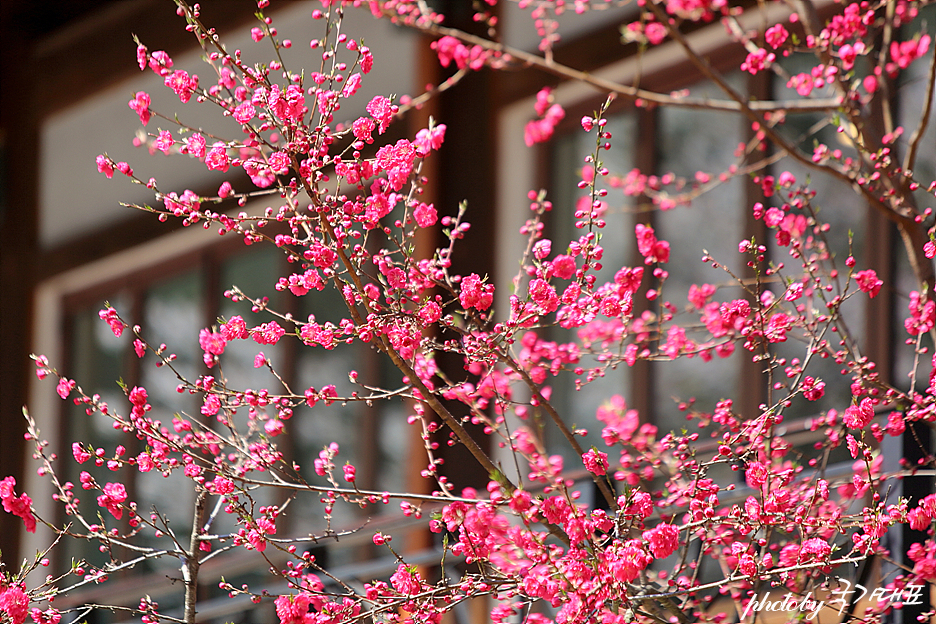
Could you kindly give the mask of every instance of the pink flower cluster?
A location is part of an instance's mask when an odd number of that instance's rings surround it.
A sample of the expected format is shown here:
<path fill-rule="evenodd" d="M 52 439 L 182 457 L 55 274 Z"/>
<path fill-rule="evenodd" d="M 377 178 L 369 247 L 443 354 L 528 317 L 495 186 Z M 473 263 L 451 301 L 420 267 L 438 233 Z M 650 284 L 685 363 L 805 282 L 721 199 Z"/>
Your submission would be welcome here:
<path fill-rule="evenodd" d="M 524 139 L 527 146 L 548 141 L 552 136 L 557 125 L 565 116 L 565 110 L 557 103 L 553 103 L 552 90 L 548 87 L 540 90 L 536 97 L 535 110 L 538 118 L 527 123 L 524 129 Z"/>
<path fill-rule="evenodd" d="M 26 530 L 34 533 L 36 530 L 36 519 L 32 512 L 32 500 L 28 495 L 24 493 L 17 497 L 14 492 L 14 488 L 16 484 L 14 477 L 9 476 L 0 481 L 0 501 L 3 507 L 6 512 L 20 517 L 24 522 Z"/>

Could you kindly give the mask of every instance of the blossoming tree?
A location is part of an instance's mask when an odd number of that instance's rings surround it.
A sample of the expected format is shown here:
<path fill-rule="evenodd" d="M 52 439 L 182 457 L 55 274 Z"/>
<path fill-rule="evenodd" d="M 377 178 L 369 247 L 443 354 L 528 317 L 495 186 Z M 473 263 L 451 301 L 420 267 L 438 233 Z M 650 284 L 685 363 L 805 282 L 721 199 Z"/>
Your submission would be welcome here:
<path fill-rule="evenodd" d="M 263 294 L 230 290 L 226 295 L 276 316 L 263 324 L 233 315 L 195 335 L 204 355 L 204 374 L 189 379 L 175 368 L 172 347 L 149 343 L 146 326 L 129 325 L 114 306 L 99 313 L 116 336 L 129 331 L 137 357 L 178 376 L 179 390 L 201 397 L 200 414 L 177 414 L 171 424 L 153 419 L 146 387 L 125 387 L 129 407 L 106 404 L 41 355 L 35 357 L 39 377 L 54 379 L 59 396 L 105 416 L 146 448 L 134 454 L 75 439 L 71 458 L 54 458 L 32 419 L 28 428 L 40 472 L 52 480 L 67 526 L 39 516 L 11 476 L 0 482 L 3 510 L 23 519 L 27 532 L 44 523 L 61 539 L 93 541 L 110 559 L 100 567 L 77 561 L 59 576 L 42 578 L 47 553 L 1 573 L 0 610 L 5 621 L 56 624 L 64 616 L 52 600 L 154 557 L 180 561 L 184 609 L 165 614 L 146 595 L 133 607 L 109 606 L 149 622 L 198 622 L 198 574 L 204 561 L 233 550 L 253 551 L 272 577 L 263 588 L 224 584 L 226 592 L 272 602 L 282 624 L 368 621 L 438 622 L 463 601 L 484 598 L 493 622 L 670 622 L 755 620 L 766 610 L 816 612 L 844 621 L 918 605 L 936 579 L 936 496 L 890 497 L 894 484 L 933 467 L 928 431 L 936 420 L 933 196 L 936 183 L 917 174 L 936 84 L 936 55 L 918 12 L 927 2 L 795 2 L 775 21 L 767 18 L 770 3 L 650 0 L 635 3 L 621 34 L 644 49 L 673 45 L 722 93 L 718 98 L 659 93 L 586 74 L 553 59 L 560 14 L 596 11 L 627 2 L 523 0 L 542 36 L 537 54 L 499 44 L 496 0 L 475 4 L 489 37 L 455 30 L 422 1 L 327 1 L 311 12 L 321 64 L 303 69 L 289 65 L 291 42 L 281 39 L 261 0 L 253 40 L 270 43 L 271 61 L 250 66 L 202 22 L 198 6 L 177 0 L 179 15 L 204 49 L 210 80 L 175 68 L 169 55 L 138 41 L 138 67 L 158 74 L 182 102 L 195 100 L 238 123 L 243 134 L 227 138 L 150 108 L 150 95 L 140 90 L 128 104 L 146 128 L 155 114 L 178 127 L 145 135 L 151 147 L 210 170 L 247 173 L 251 189 L 233 176 L 210 197 L 175 190 L 103 154 L 96 159 L 99 172 L 151 188 L 158 206 L 139 208 L 255 244 L 274 245 L 294 269 L 269 285 L 299 298 L 336 288 L 346 308 L 338 324 L 271 309 Z M 543 190 L 530 189 L 527 222 L 516 236 L 525 243 L 513 284 L 457 272 L 451 253 L 470 226 L 471 206 L 451 215 L 421 200 L 422 162 L 444 147 L 446 125 L 433 121 L 409 139 L 384 140 L 394 120 L 472 72 L 531 65 L 610 94 L 606 104 L 580 120 L 595 149 L 578 167 L 580 199 L 572 217 L 563 216 Z M 602 270 L 606 217 L 630 195 L 655 210 L 685 210 L 713 185 L 742 174 L 753 180 L 763 197 L 746 208 L 770 235 L 734 241 L 748 273 L 726 269 L 734 259 L 703 256 L 731 287 L 694 283 L 682 308 L 668 289 L 671 247 L 649 223 L 635 225 L 639 264 Z M 427 494 L 361 490 L 353 464 L 337 468 L 338 445 L 328 445 L 313 461 L 320 483 L 305 480 L 297 463 L 285 461 L 276 441 L 310 405 L 402 399 L 425 440 Z M 846 322 L 849 307 L 896 286 L 857 262 L 850 248 L 834 248 L 810 182 L 770 165 L 790 161 L 848 185 L 857 205 L 869 205 L 898 227 L 913 281 L 903 317 L 910 376 L 894 381 L 863 353 L 861 338 Z M 732 356 L 757 363 L 769 397 L 755 412 L 739 413 L 728 396 L 714 406 L 687 406 L 687 430 L 661 431 L 614 393 L 588 422 L 555 407 L 552 385 L 567 375 L 582 394 L 607 372 L 646 361 L 692 360 L 703 377 L 712 361 Z M 408 516 L 431 511 L 426 530 L 439 535 L 450 574 L 412 564 L 391 549 L 392 534 L 374 533 L 373 544 L 398 556 L 396 573 L 359 585 L 333 576 L 307 546 L 335 535 L 284 535 L 276 526 L 289 501 L 269 503 L 263 492 L 273 488 L 320 500 L 326 518 L 337 505 L 372 507 L 395 501 Z M 607 125 L 615 98 L 649 106 L 718 110 L 746 118 L 752 139 L 737 149 L 744 166 L 722 172 L 700 171 L 694 180 L 609 169 L 603 156 L 617 144 Z M 403 388 L 381 388 L 347 370 L 360 391 L 340 397 L 335 386 L 238 388 L 223 374 L 232 342 L 272 345 L 289 339 L 315 351 L 363 344 L 380 352 L 402 374 Z M 418 98 L 373 97 L 356 120 L 341 117 L 374 64 L 372 50 L 341 28 L 344 13 L 360 3 L 380 18 L 434 35 L 433 49 L 453 77 Z M 757 101 L 740 93 L 697 51 L 686 33 L 697 23 L 719 22 L 747 52 L 741 71 L 782 75 L 795 98 Z M 132 472 L 182 473 L 196 495 L 190 517 L 173 519 L 139 508 L 123 483 Z M 820 359 L 837 362 L 852 399 L 815 415 L 816 449 L 801 451 L 785 438 L 784 415 L 822 398 L 829 383 L 812 372 Z M 462 445 L 490 477 L 486 488 L 458 490 L 439 472 L 438 443 Z M 920 116 L 900 128 L 887 101 L 901 72 L 925 66 Z M 856 563 L 894 562 L 869 601 L 833 596 Z M 550 140 L 566 112 L 544 88 L 524 134 L 528 146 Z M 787 119 L 807 112 L 847 136 L 847 149 L 789 137 Z M 895 436 L 919 445 L 923 460 L 886 468 L 880 445 Z M 77 484 L 59 478 L 63 461 L 106 466 L 113 477 L 104 481 L 83 470 Z M 900 552 L 886 538 L 900 526 L 920 532 L 919 542 Z M 549 240 L 546 225 L 568 217 L 579 233 L 570 240 Z M 237 208 L 258 195 L 278 198 L 279 206 L 256 214 Z M 446 243 L 432 250 L 418 240 L 420 231 L 439 228 Z M 781 61 L 791 55 L 812 60 L 805 72 L 789 73 Z M 853 471 L 830 472 L 830 454 L 845 451 Z M 600 504 L 584 505 L 576 472 L 596 491 Z M 462 371 L 442 370 L 436 362 L 442 352 L 460 357 Z M 603 446 L 582 446 L 587 428 L 600 428 Z M 494 443 L 481 445 L 465 426 L 478 423 Z M 577 464 L 565 467 L 556 445 L 567 445 Z M 796 359 L 776 347 L 799 344 Z M 276 371 L 261 352 L 254 364 Z M 214 528 L 226 516 L 231 532 Z"/>

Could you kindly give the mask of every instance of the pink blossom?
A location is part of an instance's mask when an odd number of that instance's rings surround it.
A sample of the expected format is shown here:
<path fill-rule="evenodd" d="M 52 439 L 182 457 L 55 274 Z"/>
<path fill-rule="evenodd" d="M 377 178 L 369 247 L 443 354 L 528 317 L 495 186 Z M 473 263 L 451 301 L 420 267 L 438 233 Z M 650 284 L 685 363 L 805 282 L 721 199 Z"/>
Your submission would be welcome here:
<path fill-rule="evenodd" d="M 280 620 L 280 624 L 310 624 L 311 621 L 309 611 L 309 607 L 311 603 L 309 595 L 301 592 L 298 596 L 286 595 L 276 597 L 275 604 L 276 613 Z"/>
<path fill-rule="evenodd" d="M 441 65 L 447 68 L 453 61 L 460 70 L 469 67 L 475 71 L 484 66 L 489 54 L 479 46 L 468 47 L 452 36 L 445 36 L 430 45 L 436 51 Z"/>
<path fill-rule="evenodd" d="M 12 624 L 24 624 L 28 612 L 29 598 L 20 585 L 16 584 L 8 587 L 4 585 L 0 585 L 0 611 L 8 615 Z"/>
<path fill-rule="evenodd" d="M 642 537 L 650 546 L 651 552 L 655 558 L 660 559 L 667 557 L 677 550 L 679 542 L 678 538 L 679 534 L 677 528 L 669 524 L 664 523 L 648 531 L 644 531 Z"/>
<path fill-rule="evenodd" d="M 205 139 L 201 134 L 195 133 L 190 137 L 186 138 L 184 142 L 185 144 L 182 149 L 182 153 L 186 153 L 196 158 L 201 158 L 205 156 L 206 150 L 206 143 Z"/>
<path fill-rule="evenodd" d="M 198 85 L 198 77 L 194 75 L 190 76 L 186 71 L 178 70 L 167 75 L 164 80 L 165 84 L 173 90 L 183 103 L 188 102 Z"/>
<path fill-rule="evenodd" d="M 282 433 L 285 427 L 283 421 L 277 418 L 271 418 L 264 423 L 264 430 L 266 434 L 272 437 L 276 437 Z"/>
<path fill-rule="evenodd" d="M 865 398 L 857 405 L 852 405 L 847 408 L 843 415 L 843 422 L 849 427 L 853 429 L 861 429 L 868 425 L 874 417 L 874 409 L 872 400 L 869 398 Z"/>
<path fill-rule="evenodd" d="M 607 454 L 592 448 L 584 454 L 582 456 L 583 463 L 586 469 L 593 474 L 601 476 L 606 474 L 609 466 Z"/>
<path fill-rule="evenodd" d="M 547 314 L 553 312 L 558 307 L 559 299 L 554 287 L 544 280 L 540 279 L 533 279 L 529 285 L 529 292 L 530 296 L 537 305 L 539 309 L 540 313 Z"/>
<path fill-rule="evenodd" d="M 784 342 L 787 338 L 786 334 L 793 324 L 793 319 L 788 315 L 782 312 L 779 312 L 771 316 L 764 331 L 765 336 L 769 342 L 774 343 Z"/>
<path fill-rule="evenodd" d="M 238 123 L 245 124 L 249 123 L 256 114 L 256 110 L 250 101 L 245 101 L 236 107 L 233 113 L 233 117 Z"/>
<path fill-rule="evenodd" d="M 874 298 L 880 291 L 883 285 L 883 281 L 878 278 L 875 271 L 872 268 L 855 273 L 855 278 L 860 290 L 868 294 L 870 298 Z"/>
<path fill-rule="evenodd" d="M 375 96 L 366 106 L 367 112 L 373 117 L 377 124 L 379 134 L 383 134 L 387 129 L 398 109 L 397 105 L 393 105 L 389 99 L 383 96 Z"/>
<path fill-rule="evenodd" d="M 757 572 L 757 565 L 752 555 L 745 553 L 738 559 L 739 563 L 738 568 L 740 572 L 746 576 L 754 576 Z"/>
<path fill-rule="evenodd" d="M 210 485 L 212 490 L 215 494 L 225 495 L 234 492 L 235 488 L 234 482 L 219 475 L 214 478 Z"/>
<path fill-rule="evenodd" d="M 433 225 L 437 222 L 437 213 L 433 204 L 426 204 L 420 201 L 414 209 L 413 214 L 416 221 L 419 226 L 425 228 L 431 227 Z"/>
<path fill-rule="evenodd" d="M 58 624 L 61 620 L 61 613 L 57 610 L 51 607 L 42 612 L 39 608 L 33 608 L 30 612 L 30 616 L 36 624 Z"/>
<path fill-rule="evenodd" d="M 890 56 L 900 69 L 906 69 L 916 59 L 924 56 L 929 48 L 931 40 L 930 35 L 924 34 L 918 38 L 902 42 L 892 41 L 890 48 Z"/>
<path fill-rule="evenodd" d="M 403 564 L 400 564 L 390 580 L 393 587 L 402 594 L 407 595 L 414 595 L 420 592 L 421 586 L 421 580 L 416 568 L 410 568 Z"/>
<path fill-rule="evenodd" d="M 143 452 L 138 455 L 136 460 L 139 471 L 144 473 L 149 472 L 155 468 L 155 463 L 149 453 Z"/>
<path fill-rule="evenodd" d="M 220 333 L 223 339 L 227 341 L 238 339 L 246 339 L 249 335 L 244 319 L 238 315 L 235 315 L 230 318 L 227 323 L 221 324 Z"/>
<path fill-rule="evenodd" d="M 488 309 L 493 302 L 493 298 L 494 286 L 490 284 L 483 284 L 480 277 L 476 274 L 472 274 L 462 279 L 459 299 L 462 305 L 466 308 L 475 308 L 481 311 Z"/>
<path fill-rule="evenodd" d="M 276 174 L 281 175 L 287 174 L 292 163 L 288 153 L 281 151 L 277 151 L 269 156 L 268 161 L 271 171 Z"/>
<path fill-rule="evenodd" d="M 417 134 L 414 143 L 417 147 L 417 150 L 421 156 L 428 155 L 431 150 L 436 150 L 440 149 L 443 143 L 446 129 L 446 124 L 437 124 L 430 129 L 421 129 Z"/>
<path fill-rule="evenodd" d="M 664 25 L 655 21 L 647 24 L 644 33 L 651 45 L 660 45 L 666 37 L 666 29 Z"/>
<path fill-rule="evenodd" d="M 72 445 L 72 450 L 74 458 L 77 463 L 82 464 L 90 459 L 93 456 L 89 453 L 83 450 L 81 444 L 78 442 L 73 442 Z"/>
<path fill-rule="evenodd" d="M 149 67 L 157 74 L 164 77 L 173 66 L 173 61 L 165 51 L 157 50 L 150 55 L 149 62 Z M 138 62 L 140 51 L 138 47 Z"/>
<path fill-rule="evenodd" d="M 152 115 L 149 109 L 150 103 L 150 95 L 143 91 L 138 91 L 135 96 L 134 99 L 129 102 L 129 107 L 133 110 L 138 113 L 140 120 L 143 125 L 147 125 Z"/>
<path fill-rule="evenodd" d="M 140 70 L 142 71 L 146 69 L 148 62 L 147 54 L 148 50 L 146 46 L 142 44 L 138 44 L 136 54 L 137 52 L 137 60 Z"/>
<path fill-rule="evenodd" d="M 209 170 L 218 170 L 222 172 L 227 172 L 229 168 L 230 160 L 226 152 L 225 144 L 222 142 L 217 142 L 213 144 L 211 151 L 207 154 L 205 162 L 206 165 Z"/>
<path fill-rule="evenodd" d="M 98 155 L 96 158 L 96 164 L 99 173 L 103 173 L 108 179 L 112 179 L 114 170 L 113 163 L 109 158 L 103 155 Z"/>
<path fill-rule="evenodd" d="M 638 250 L 645 259 L 645 264 L 658 263 L 665 263 L 669 261 L 670 251 L 669 243 L 665 241 L 658 241 L 652 227 L 639 223 L 635 226 L 638 248 Z"/>
<path fill-rule="evenodd" d="M 376 123 L 373 119 L 365 117 L 360 117 L 352 123 L 352 132 L 357 139 L 366 143 L 372 143 L 373 141 L 372 133 L 376 127 Z"/>
<path fill-rule="evenodd" d="M 76 387 L 76 382 L 63 377 L 59 381 L 57 385 L 56 391 L 59 396 L 63 399 L 67 399 L 72 390 Z"/>
<path fill-rule="evenodd" d="M 123 484 L 117 483 L 107 483 L 103 489 L 103 493 L 97 497 L 97 502 L 99 506 L 104 507 L 112 514 L 115 519 L 121 519 L 123 514 L 123 509 L 121 505 L 127 498 L 127 493 Z"/>
<path fill-rule="evenodd" d="M 168 155 L 174 142 L 172 135 L 169 131 L 160 131 L 159 135 L 154 142 L 155 148 L 161 151 L 165 154 Z"/>
<path fill-rule="evenodd" d="M 775 49 L 781 46 L 788 38 L 789 34 L 783 24 L 776 24 L 765 31 L 765 40 L 771 47 Z"/>
<path fill-rule="evenodd" d="M 431 324 L 436 322 L 441 318 L 442 310 L 438 304 L 432 301 L 427 301 L 420 310 L 418 314 L 419 318 L 426 324 Z"/>
<path fill-rule="evenodd" d="M 105 321 L 110 327 L 116 337 L 121 337 L 125 325 L 119 317 L 117 312 L 114 308 L 108 307 L 99 311 L 99 318 Z"/>
<path fill-rule="evenodd" d="M 221 403 L 218 397 L 214 394 L 207 394 L 204 399 L 203 404 L 200 410 L 201 413 L 206 416 L 211 416 L 215 415 L 220 411 Z"/>
<path fill-rule="evenodd" d="M 825 382 L 806 375 L 801 385 L 801 389 L 805 398 L 810 401 L 817 401 L 824 395 Z"/>
<path fill-rule="evenodd" d="M 16 482 L 14 477 L 9 476 L 0 481 L 0 500 L 5 511 L 21 518 L 24 522 L 27 531 L 34 533 L 36 529 L 36 520 L 32 513 L 31 507 L 32 499 L 25 492 L 16 498 L 14 489 Z"/>
<path fill-rule="evenodd" d="M 555 276 L 561 279 L 571 279 L 575 274 L 577 267 L 575 260 L 570 255 L 562 254 L 555 257 L 552 262 L 553 271 Z"/>
<path fill-rule="evenodd" d="M 753 488 L 759 489 L 766 483 L 769 477 L 769 470 L 763 463 L 754 461 L 748 464 L 745 474 L 747 484 Z"/>
<path fill-rule="evenodd" d="M 565 111 L 561 106 L 552 102 L 551 88 L 547 87 L 542 89 L 537 93 L 534 107 L 538 118 L 527 123 L 524 132 L 524 138 L 527 146 L 546 141 L 551 137 L 557 124 L 565 117 Z"/>
<path fill-rule="evenodd" d="M 740 65 L 740 69 L 748 72 L 754 75 L 770 66 L 775 59 L 775 55 L 762 48 L 749 53 L 745 61 Z"/>
<path fill-rule="evenodd" d="M 223 355 L 227 341 L 222 333 L 213 330 L 205 329 L 201 329 L 199 335 L 199 345 L 206 354 L 217 355 Z"/>

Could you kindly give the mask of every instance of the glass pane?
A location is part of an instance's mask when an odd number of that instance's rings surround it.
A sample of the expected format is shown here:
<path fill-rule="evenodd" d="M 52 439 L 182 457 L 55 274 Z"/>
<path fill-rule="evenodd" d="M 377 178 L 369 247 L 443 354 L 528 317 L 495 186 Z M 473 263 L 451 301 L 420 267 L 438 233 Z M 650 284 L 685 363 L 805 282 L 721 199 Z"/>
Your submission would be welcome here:
<path fill-rule="evenodd" d="M 143 332 L 149 342 L 154 345 L 167 344 L 167 352 L 177 356 L 172 365 L 185 379 L 193 380 L 204 372 L 204 365 L 197 339 L 199 331 L 204 325 L 204 280 L 202 271 L 197 269 L 156 283 L 145 291 Z M 187 531 L 193 508 L 194 494 L 187 478 L 177 470 L 168 477 L 153 471 L 140 474 L 137 485 L 139 506 L 142 514 L 153 507 L 174 521 L 176 531 Z M 198 418 L 201 401 L 198 396 L 178 392 L 179 379 L 165 366 L 156 368 L 153 356 L 149 353 L 143 361 L 141 373 L 142 384 L 147 390 L 149 403 L 153 406 L 149 416 L 169 427 L 177 413 L 189 419 Z M 144 535 L 152 535 L 148 530 Z M 167 562 L 158 565 L 171 565 Z"/>
<path fill-rule="evenodd" d="M 125 414 L 128 409 L 126 399 L 117 382 L 125 373 L 125 354 L 131 339 L 126 330 L 120 338 L 115 337 L 108 325 L 99 318 L 98 311 L 104 307 L 103 298 L 99 303 L 75 312 L 68 319 L 71 333 L 70 362 L 66 375 L 75 380 L 88 396 L 96 394 L 114 410 Z M 98 511 L 95 492 L 80 490 L 79 473 L 87 470 L 100 484 L 119 480 L 104 467 L 97 467 L 91 462 L 80 465 L 72 459 L 71 444 L 76 441 L 88 443 L 97 448 L 104 448 L 108 456 L 112 456 L 118 444 L 127 444 L 126 435 L 113 428 L 111 419 L 99 413 L 88 416 L 84 408 L 67 401 L 63 406 L 66 420 L 64 427 L 63 446 L 59 453 L 64 463 L 64 479 L 76 485 L 76 495 L 81 501 L 80 507 L 85 517 L 93 521 Z M 62 541 L 63 553 L 60 558 L 66 565 L 72 559 L 84 559 L 95 565 L 101 565 L 109 560 L 106 554 L 99 552 L 97 542 L 70 539 Z M 107 298 L 126 320 L 133 322 L 129 315 L 131 307 L 127 298 L 118 296 Z M 115 526 L 111 518 L 108 526 Z"/>
<path fill-rule="evenodd" d="M 270 245 L 255 245 L 243 249 L 240 253 L 225 260 L 220 267 L 219 285 L 223 292 L 237 286 L 245 295 L 256 299 L 264 295 L 271 296 L 271 308 L 282 311 L 281 303 L 285 295 L 274 290 L 282 263 L 282 252 Z M 260 345 L 251 339 L 232 341 L 226 345 L 222 363 L 222 369 L 229 387 L 240 390 L 264 387 L 279 388 L 278 384 L 266 368 L 260 369 L 253 368 L 255 357 L 261 350 L 276 370 L 285 365 L 282 358 L 283 342 L 273 345 Z M 236 315 L 241 315 L 249 327 L 275 320 L 287 333 L 295 331 L 291 325 L 267 311 L 252 313 L 250 301 L 235 302 L 219 293 L 219 314 L 225 321 Z"/>
<path fill-rule="evenodd" d="M 671 175 L 686 182 L 669 187 L 674 199 L 689 200 L 688 206 L 677 200 L 675 208 L 656 212 L 656 237 L 670 242 L 670 263 L 662 267 L 670 272 L 663 288 L 663 299 L 672 302 L 680 312 L 673 319 L 684 326 L 698 320 L 700 313 L 688 304 L 688 293 L 692 285 L 710 284 L 718 288 L 711 299 L 724 302 L 742 297 L 742 291 L 725 271 L 701 260 L 707 251 L 719 266 L 726 266 L 736 275 L 740 275 L 742 259 L 738 252 L 738 243 L 742 239 L 745 209 L 742 180 L 728 174 L 738 162 L 735 152 L 742 141 L 743 121 L 732 115 L 680 108 L 665 108 L 660 111 L 658 173 L 663 176 Z M 695 408 L 710 414 L 719 400 L 735 396 L 738 382 L 738 356 L 723 358 L 716 356 L 705 365 L 696 357 L 654 363 L 655 379 L 654 401 L 657 408 L 657 423 L 662 433 L 686 427 L 685 413 L 677 409 L 677 402 L 695 401 Z M 707 82 L 692 86 L 689 90 L 694 97 L 724 97 L 715 85 Z M 744 78 L 736 72 L 728 79 L 735 89 L 744 92 Z M 700 162 L 705 164 L 704 176 L 696 176 Z"/>

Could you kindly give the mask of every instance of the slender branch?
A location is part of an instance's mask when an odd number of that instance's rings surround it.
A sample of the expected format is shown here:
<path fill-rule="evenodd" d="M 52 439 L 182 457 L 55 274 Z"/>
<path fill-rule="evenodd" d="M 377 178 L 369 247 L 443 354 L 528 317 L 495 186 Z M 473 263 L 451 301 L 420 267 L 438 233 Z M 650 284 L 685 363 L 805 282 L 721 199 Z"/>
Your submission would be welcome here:
<path fill-rule="evenodd" d="M 741 105 L 736 101 L 714 100 L 706 98 L 676 97 L 642 89 L 599 77 L 588 72 L 581 71 L 555 61 L 504 44 L 466 33 L 457 29 L 433 24 L 427 25 L 419 24 L 412 27 L 439 36 L 451 36 L 463 41 L 523 62 L 559 77 L 589 85 L 601 91 L 613 93 L 632 100 L 642 100 L 656 104 L 677 107 L 725 112 L 738 112 L 743 110 Z M 750 109 L 765 112 L 782 110 L 788 113 L 803 113 L 838 110 L 841 106 L 841 102 L 835 98 L 826 99 L 777 101 L 757 101 L 746 103 Z"/>
<path fill-rule="evenodd" d="M 658 5 L 657 0 L 653 0 L 645 4 L 666 28 L 669 36 L 679 43 L 685 52 L 687 57 L 705 77 L 711 80 L 738 104 L 741 112 L 753 122 L 758 124 L 767 137 L 790 156 L 807 167 L 824 172 L 846 183 L 883 215 L 898 225 L 902 237 L 915 275 L 921 284 L 929 284 L 931 291 L 936 285 L 936 269 L 923 255 L 922 246 L 925 241 L 922 230 L 915 220 L 916 211 L 907 206 L 903 213 L 894 208 L 875 195 L 869 188 L 839 169 L 813 161 L 780 135 L 775 128 L 765 123 L 763 118 L 750 105 L 711 65 L 708 61 L 694 50 L 687 39 L 670 21 L 664 10 Z"/>
<path fill-rule="evenodd" d="M 580 457 L 584 454 L 584 451 L 562 418 L 548 400 L 543 397 L 538 386 L 524 369 L 516 364 L 513 359 L 501 353 L 500 357 L 502 361 L 521 377 L 540 405 L 545 409 L 570 445 Z M 602 494 L 610 509 L 617 510 L 616 498 L 606 482 L 599 475 L 589 472 L 594 482 Z"/>
<path fill-rule="evenodd" d="M 188 624 L 195 624 L 197 594 L 198 584 L 199 561 L 198 554 L 201 541 L 201 534 L 207 491 L 201 489 L 197 495 L 193 517 L 189 550 L 184 559 L 182 570 L 185 586 L 184 611 L 184 621 Z"/>
<path fill-rule="evenodd" d="M 907 153 L 903 162 L 903 168 L 905 172 L 912 172 L 917 156 L 920 144 L 925 134 L 933 108 L 934 92 L 936 89 L 936 46 L 934 46 L 932 58 L 929 67 L 926 90 L 925 101 L 919 124 L 918 124 L 911 137 Z"/>

